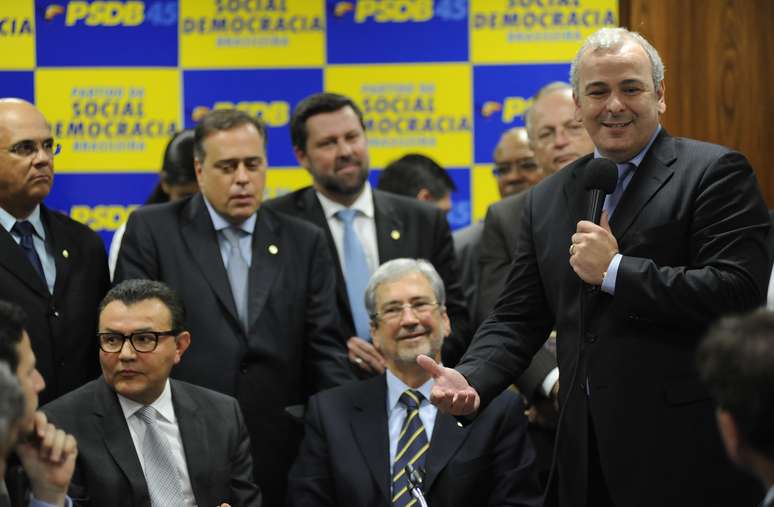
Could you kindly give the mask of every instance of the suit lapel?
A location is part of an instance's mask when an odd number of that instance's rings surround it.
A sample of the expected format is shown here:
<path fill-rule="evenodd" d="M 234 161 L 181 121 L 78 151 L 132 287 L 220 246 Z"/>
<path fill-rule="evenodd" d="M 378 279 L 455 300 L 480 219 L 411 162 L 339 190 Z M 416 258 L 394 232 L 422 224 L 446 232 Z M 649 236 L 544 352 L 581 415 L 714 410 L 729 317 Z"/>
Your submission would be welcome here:
<path fill-rule="evenodd" d="M 24 254 L 21 248 L 16 242 L 8 231 L 0 226 L 0 265 L 4 266 L 8 271 L 33 290 L 46 298 L 50 296 L 48 289 L 43 281 Z"/>
<path fill-rule="evenodd" d="M 46 232 L 50 237 L 49 239 L 55 263 L 56 271 L 56 276 L 54 288 L 54 295 L 57 296 L 65 293 L 65 288 L 69 279 L 71 263 L 79 254 L 77 246 L 65 232 L 61 229 L 49 210 L 44 206 L 41 205 L 41 216 L 46 228 Z"/>
<path fill-rule="evenodd" d="M 388 505 L 390 504 L 389 488 L 390 476 L 389 453 L 389 438 L 387 426 L 386 397 L 386 379 L 384 374 L 370 379 L 361 381 L 363 389 L 359 391 L 359 398 L 353 400 L 353 412 L 350 423 L 355 439 L 374 480 Z"/>
<path fill-rule="evenodd" d="M 354 332 L 354 323 L 351 312 L 348 296 L 346 290 L 346 285 L 341 267 L 341 263 L 336 246 L 321 205 L 312 186 L 307 189 L 300 193 L 295 203 L 301 217 L 319 227 L 324 231 L 336 273 L 336 293 L 338 308 L 346 308 L 346 314 L 340 317 L 348 321 Z"/>
<path fill-rule="evenodd" d="M 467 437 L 469 430 L 469 425 L 463 428 L 458 426 L 456 420 L 451 416 L 444 414 L 439 411 L 437 414 L 434 426 L 429 450 L 425 465 L 425 477 L 422 488 L 424 492 L 429 492 L 438 476 Z"/>
<path fill-rule="evenodd" d="M 95 396 L 94 415 L 102 419 L 102 424 L 97 426 L 102 428 L 104 442 L 109 452 L 129 483 L 135 498 L 149 497 L 144 475 L 130 433 L 128 426 L 116 394 L 101 377 Z"/>
<path fill-rule="evenodd" d="M 375 224 L 379 257 L 380 264 L 393 259 L 405 256 L 405 252 L 401 238 L 405 235 L 404 225 L 400 220 L 391 203 L 388 199 L 381 191 L 374 189 L 373 192 Z"/>
<path fill-rule="evenodd" d="M 210 483 L 210 478 L 208 470 L 210 464 L 207 460 L 211 454 L 208 447 L 207 432 L 200 411 L 206 408 L 198 407 L 194 401 L 180 384 L 170 378 L 173 404 L 183 445 L 190 482 L 198 505 L 206 505 L 206 500 L 210 497 L 206 493 Z"/>
<path fill-rule="evenodd" d="M 182 211 L 184 215 L 181 230 L 181 235 L 191 255 L 222 305 L 236 322 L 242 327 L 236 310 L 227 275 L 219 248 L 218 239 L 201 194 L 196 194 Z"/>
<path fill-rule="evenodd" d="M 662 129 L 640 165 L 635 171 L 614 213 L 610 224 L 613 234 L 620 242 L 642 209 L 671 177 L 674 171 L 672 165 L 676 158 L 674 140 Z"/>
<path fill-rule="evenodd" d="M 282 258 L 290 252 L 283 252 L 285 245 L 281 244 L 278 225 L 272 218 L 267 211 L 259 211 L 257 216 L 252 238 L 252 259 L 249 274 L 249 309 L 250 327 L 255 324 L 266 302 L 272 285 L 283 265 Z"/>

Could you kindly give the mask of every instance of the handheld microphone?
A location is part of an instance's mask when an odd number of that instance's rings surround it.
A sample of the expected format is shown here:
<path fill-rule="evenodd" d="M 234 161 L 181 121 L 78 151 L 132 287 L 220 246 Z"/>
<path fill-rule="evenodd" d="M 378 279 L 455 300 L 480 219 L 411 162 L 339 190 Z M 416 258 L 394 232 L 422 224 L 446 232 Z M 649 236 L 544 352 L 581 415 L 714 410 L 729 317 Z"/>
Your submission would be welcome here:
<path fill-rule="evenodd" d="M 613 161 L 603 158 L 597 158 L 590 161 L 587 166 L 584 174 L 583 183 L 584 188 L 590 192 L 587 219 L 599 225 L 606 195 L 614 192 L 618 182 L 618 171 L 617 166 Z"/>
<path fill-rule="evenodd" d="M 403 469 L 408 481 L 411 494 L 417 501 L 420 507 L 428 507 L 426 501 L 422 492 L 421 487 L 423 480 L 422 473 L 418 470 L 409 462 Z"/>

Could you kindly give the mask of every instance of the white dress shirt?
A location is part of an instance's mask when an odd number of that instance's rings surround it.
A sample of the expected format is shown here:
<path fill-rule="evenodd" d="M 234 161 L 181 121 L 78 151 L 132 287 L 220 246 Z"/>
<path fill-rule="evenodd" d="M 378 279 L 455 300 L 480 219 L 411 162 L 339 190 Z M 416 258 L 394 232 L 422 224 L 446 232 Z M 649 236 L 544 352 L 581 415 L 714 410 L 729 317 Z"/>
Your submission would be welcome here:
<path fill-rule="evenodd" d="M 358 211 L 353 223 L 356 234 L 360 240 L 365 253 L 369 270 L 372 274 L 379 265 L 379 261 L 372 190 L 370 184 L 366 182 L 363 191 L 350 208 Z M 343 205 L 333 201 L 320 193 L 316 192 L 336 247 L 342 272 L 346 278 L 347 272 L 343 253 L 344 225 L 335 215 L 339 210 L 346 209 Z"/>
<path fill-rule="evenodd" d="M 192 489 L 183 445 L 172 401 L 170 383 L 167 379 L 163 392 L 150 406 L 154 408 L 155 422 L 169 448 L 178 476 L 181 481 L 180 485 L 183 494 L 182 505 L 196 507 L 196 503 Z M 138 459 L 145 474 L 145 465 L 142 451 L 146 428 L 146 423 L 142 421 L 136 413 L 144 405 L 117 394 L 124 415 L 126 419 Z"/>

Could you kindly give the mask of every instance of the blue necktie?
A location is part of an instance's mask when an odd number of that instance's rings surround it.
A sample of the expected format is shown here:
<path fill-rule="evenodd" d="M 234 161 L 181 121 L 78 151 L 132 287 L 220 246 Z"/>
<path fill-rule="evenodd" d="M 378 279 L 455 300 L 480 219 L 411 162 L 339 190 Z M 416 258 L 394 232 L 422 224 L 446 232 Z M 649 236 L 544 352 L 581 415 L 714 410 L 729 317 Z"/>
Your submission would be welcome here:
<path fill-rule="evenodd" d="M 370 272 L 363 247 L 354 229 L 354 219 L 358 210 L 346 208 L 338 211 L 335 215 L 344 225 L 343 245 L 344 253 L 345 278 L 348 297 L 351 309 L 357 336 L 370 342 L 370 335 L 369 318 L 364 304 L 365 292 L 370 276 Z"/>
<path fill-rule="evenodd" d="M 248 289 L 249 267 L 239 247 L 239 242 L 241 237 L 246 234 L 243 230 L 233 227 L 228 227 L 222 230 L 224 236 L 230 245 L 230 252 L 227 262 L 227 273 L 238 316 L 246 332 L 248 332 Z"/>
<path fill-rule="evenodd" d="M 608 220 L 610 220 L 614 212 L 625 189 L 625 181 L 628 176 L 636 167 L 633 163 L 618 164 L 618 181 L 615 189 L 613 193 L 608 195 L 605 201 L 603 209 L 608 212 Z"/>
<path fill-rule="evenodd" d="M 420 392 L 413 390 L 405 390 L 398 401 L 405 405 L 407 410 L 406 419 L 401 430 L 393 465 L 392 500 L 392 507 L 404 507 L 415 502 L 410 493 L 408 479 L 405 473 L 405 468 L 410 462 L 414 468 L 419 470 L 424 468 L 425 459 L 429 446 L 427 435 L 419 414 L 419 409 L 423 396 Z"/>
<path fill-rule="evenodd" d="M 15 232 L 20 238 L 20 245 L 25 255 L 35 270 L 40 276 L 44 283 L 46 282 L 45 276 L 41 261 L 36 250 L 35 249 L 33 239 L 34 229 L 32 224 L 28 221 L 17 221 L 12 228 L 12 232 Z"/>

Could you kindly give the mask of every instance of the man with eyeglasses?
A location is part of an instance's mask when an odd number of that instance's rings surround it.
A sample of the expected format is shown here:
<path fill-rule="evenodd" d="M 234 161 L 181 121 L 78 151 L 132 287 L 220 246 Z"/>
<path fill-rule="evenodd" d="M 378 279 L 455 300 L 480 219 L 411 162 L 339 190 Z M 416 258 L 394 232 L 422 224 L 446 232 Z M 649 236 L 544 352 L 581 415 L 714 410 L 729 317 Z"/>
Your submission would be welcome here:
<path fill-rule="evenodd" d="M 526 434 L 526 421 L 520 401 L 513 392 L 505 391 L 497 397 L 487 411 L 468 427 L 460 428 L 454 418 L 439 412 L 427 401 L 433 381 L 416 362 L 418 354 L 426 354 L 440 361 L 443 340 L 450 334 L 450 321 L 446 311 L 444 285 L 435 268 L 428 261 L 402 258 L 386 262 L 375 271 L 368 284 L 365 297 L 373 343 L 383 356 L 387 366 L 384 374 L 324 392 L 312 397 L 307 412 L 305 439 L 289 477 L 290 506 L 406 506 L 413 503 L 404 467 L 410 463 L 423 479 L 421 488 L 429 504 L 447 507 L 478 505 L 540 506 L 539 493 L 529 476 L 534 453 Z"/>
<path fill-rule="evenodd" d="M 225 502 L 234 506 L 261 506 L 261 494 L 253 479 L 250 441 L 238 402 L 234 398 L 178 380 L 169 380 L 171 369 L 180 362 L 191 344 L 191 335 L 184 327 L 184 309 L 177 295 L 163 283 L 147 280 L 128 280 L 112 288 L 99 305 L 99 357 L 103 376 L 43 407 L 50 420 L 75 436 L 80 446 L 69 494 L 77 502 L 86 502 L 90 505 L 139 507 L 216 506 Z"/>
<path fill-rule="evenodd" d="M 109 279 L 105 247 L 98 235 L 86 226 L 46 207 L 43 203 L 52 186 L 54 157 L 59 151 L 45 118 L 31 103 L 18 99 L 0 99 L 0 298 L 20 305 L 29 317 L 27 328 L 38 365 L 47 387 L 40 395 L 42 404 L 84 384 L 98 375 L 97 352 L 89 338 L 95 330 L 97 305 L 109 287 Z"/>
<path fill-rule="evenodd" d="M 347 362 L 336 309 L 335 273 L 322 229 L 262 206 L 267 166 L 265 125 L 260 119 L 235 109 L 213 110 L 201 120 L 194 130 L 194 162 L 201 193 L 180 201 L 141 208 L 130 215 L 117 263 L 115 280 L 146 278 L 165 282 L 181 296 L 187 312 L 186 325 L 194 339 L 184 362 L 173 372 L 173 376 L 238 398 L 252 440 L 255 476 L 268 505 L 284 505 L 287 473 L 301 440 L 301 426 L 289 418 L 284 408 L 305 404 L 309 395 L 354 379 Z"/>

